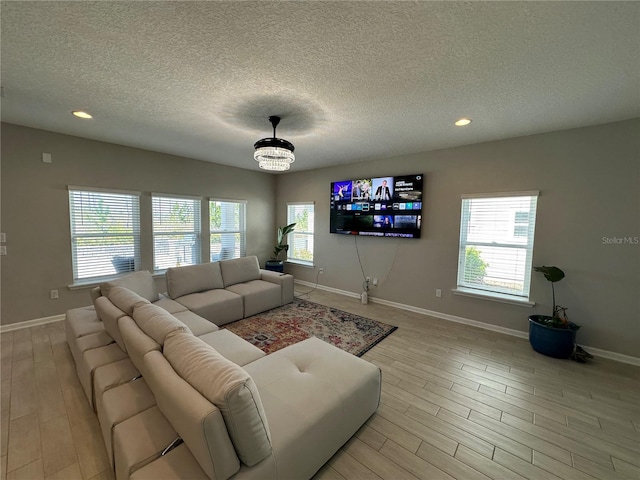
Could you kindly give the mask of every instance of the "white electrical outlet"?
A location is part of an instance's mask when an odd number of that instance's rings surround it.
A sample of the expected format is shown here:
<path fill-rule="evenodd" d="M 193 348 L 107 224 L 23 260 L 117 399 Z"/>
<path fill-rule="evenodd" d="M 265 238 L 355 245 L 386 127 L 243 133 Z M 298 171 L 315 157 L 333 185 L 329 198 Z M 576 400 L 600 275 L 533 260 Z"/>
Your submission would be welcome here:
<path fill-rule="evenodd" d="M 373 286 L 377 286 L 378 284 L 378 279 L 374 277 L 373 280 Z"/>
<path fill-rule="evenodd" d="M 442 290 L 440 289 L 436 289 L 435 292 L 436 297 L 440 298 L 441 296 L 442 298 Z"/>
<path fill-rule="evenodd" d="M 50 290 L 50 299 L 58 299 L 59 297 L 59 291 L 56 289 L 52 289 L 54 290 Z"/>
<path fill-rule="evenodd" d="M 370 283 L 371 279 L 368 275 L 366 278 L 366 282 L 367 284 Z"/>
<path fill-rule="evenodd" d="M 42 153 L 42 162 L 45 163 L 52 163 L 52 155 L 49 153 Z"/>
<path fill-rule="evenodd" d="M 322 268 L 320 268 L 318 272 L 321 276 L 324 272 L 324 269 Z"/>

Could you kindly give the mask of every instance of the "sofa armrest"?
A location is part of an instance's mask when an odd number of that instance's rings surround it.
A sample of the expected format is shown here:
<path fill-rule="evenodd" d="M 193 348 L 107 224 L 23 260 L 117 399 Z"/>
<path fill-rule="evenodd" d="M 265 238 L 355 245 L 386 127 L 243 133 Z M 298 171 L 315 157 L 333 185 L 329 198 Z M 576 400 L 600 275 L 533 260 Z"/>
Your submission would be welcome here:
<path fill-rule="evenodd" d="M 277 284 L 281 287 L 281 306 L 292 302 L 294 297 L 294 279 L 292 275 L 275 272 L 263 269 L 260 269 L 261 280 Z"/>

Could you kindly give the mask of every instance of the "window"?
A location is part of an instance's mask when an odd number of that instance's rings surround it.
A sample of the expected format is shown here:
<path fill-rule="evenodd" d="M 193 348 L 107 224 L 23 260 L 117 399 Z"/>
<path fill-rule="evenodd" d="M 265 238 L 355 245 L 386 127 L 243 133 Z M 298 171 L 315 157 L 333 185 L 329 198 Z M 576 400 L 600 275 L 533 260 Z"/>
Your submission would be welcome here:
<path fill-rule="evenodd" d="M 538 192 L 520 192 L 503 194 L 462 196 L 462 205 L 458 270 L 458 291 L 470 293 L 472 292 L 500 298 L 511 298 L 517 301 L 528 301 L 529 293 L 537 200 Z"/>
<path fill-rule="evenodd" d="M 211 261 L 215 261 L 243 257 L 246 253 L 246 224 L 245 220 L 246 216 L 246 202 L 234 201 L 210 200 L 209 205 L 210 243 Z"/>
<path fill-rule="evenodd" d="M 287 254 L 287 261 L 308 264 L 313 264 L 314 241 L 314 203 L 296 203 L 287 205 L 287 224 L 296 223 L 294 232 L 290 233 L 287 240 L 289 247 Z"/>
<path fill-rule="evenodd" d="M 111 191 L 69 186 L 70 218 L 73 272 L 74 283 L 96 280 L 122 273 L 140 269 L 140 238 L 139 193 Z"/>
<path fill-rule="evenodd" d="M 152 220 L 154 252 L 154 272 L 163 271 L 170 267 L 196 264 L 200 262 L 200 249 L 201 215 L 200 208 L 201 202 L 200 198 L 152 195 Z"/>

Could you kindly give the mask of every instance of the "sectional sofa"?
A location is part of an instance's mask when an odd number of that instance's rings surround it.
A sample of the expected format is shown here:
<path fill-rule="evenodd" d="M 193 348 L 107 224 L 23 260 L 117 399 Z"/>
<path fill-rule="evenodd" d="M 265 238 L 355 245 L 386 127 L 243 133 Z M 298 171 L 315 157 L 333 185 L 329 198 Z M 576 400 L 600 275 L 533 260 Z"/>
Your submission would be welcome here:
<path fill-rule="evenodd" d="M 136 479 L 308 479 L 344 444 L 377 409 L 380 397 L 381 371 L 375 366 L 313 337 L 266 356 L 261 350 L 219 326 L 293 300 L 293 277 L 260 270 L 255 256 L 167 270 L 167 295 L 159 295 L 149 272 L 136 272 L 92 290 L 93 306 L 67 311 L 66 334 L 82 387 L 100 422 L 107 453 L 117 480 Z"/>

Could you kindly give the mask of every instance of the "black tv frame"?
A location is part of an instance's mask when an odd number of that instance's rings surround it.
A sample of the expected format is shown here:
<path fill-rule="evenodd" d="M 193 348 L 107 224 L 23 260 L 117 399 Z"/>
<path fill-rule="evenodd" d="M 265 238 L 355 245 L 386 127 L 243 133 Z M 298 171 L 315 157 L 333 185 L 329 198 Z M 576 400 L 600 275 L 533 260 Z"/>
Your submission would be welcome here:
<path fill-rule="evenodd" d="M 332 182 L 330 201 L 330 233 L 352 235 L 400 238 L 420 238 L 421 234 L 424 174 L 381 177 L 369 177 Z"/>

